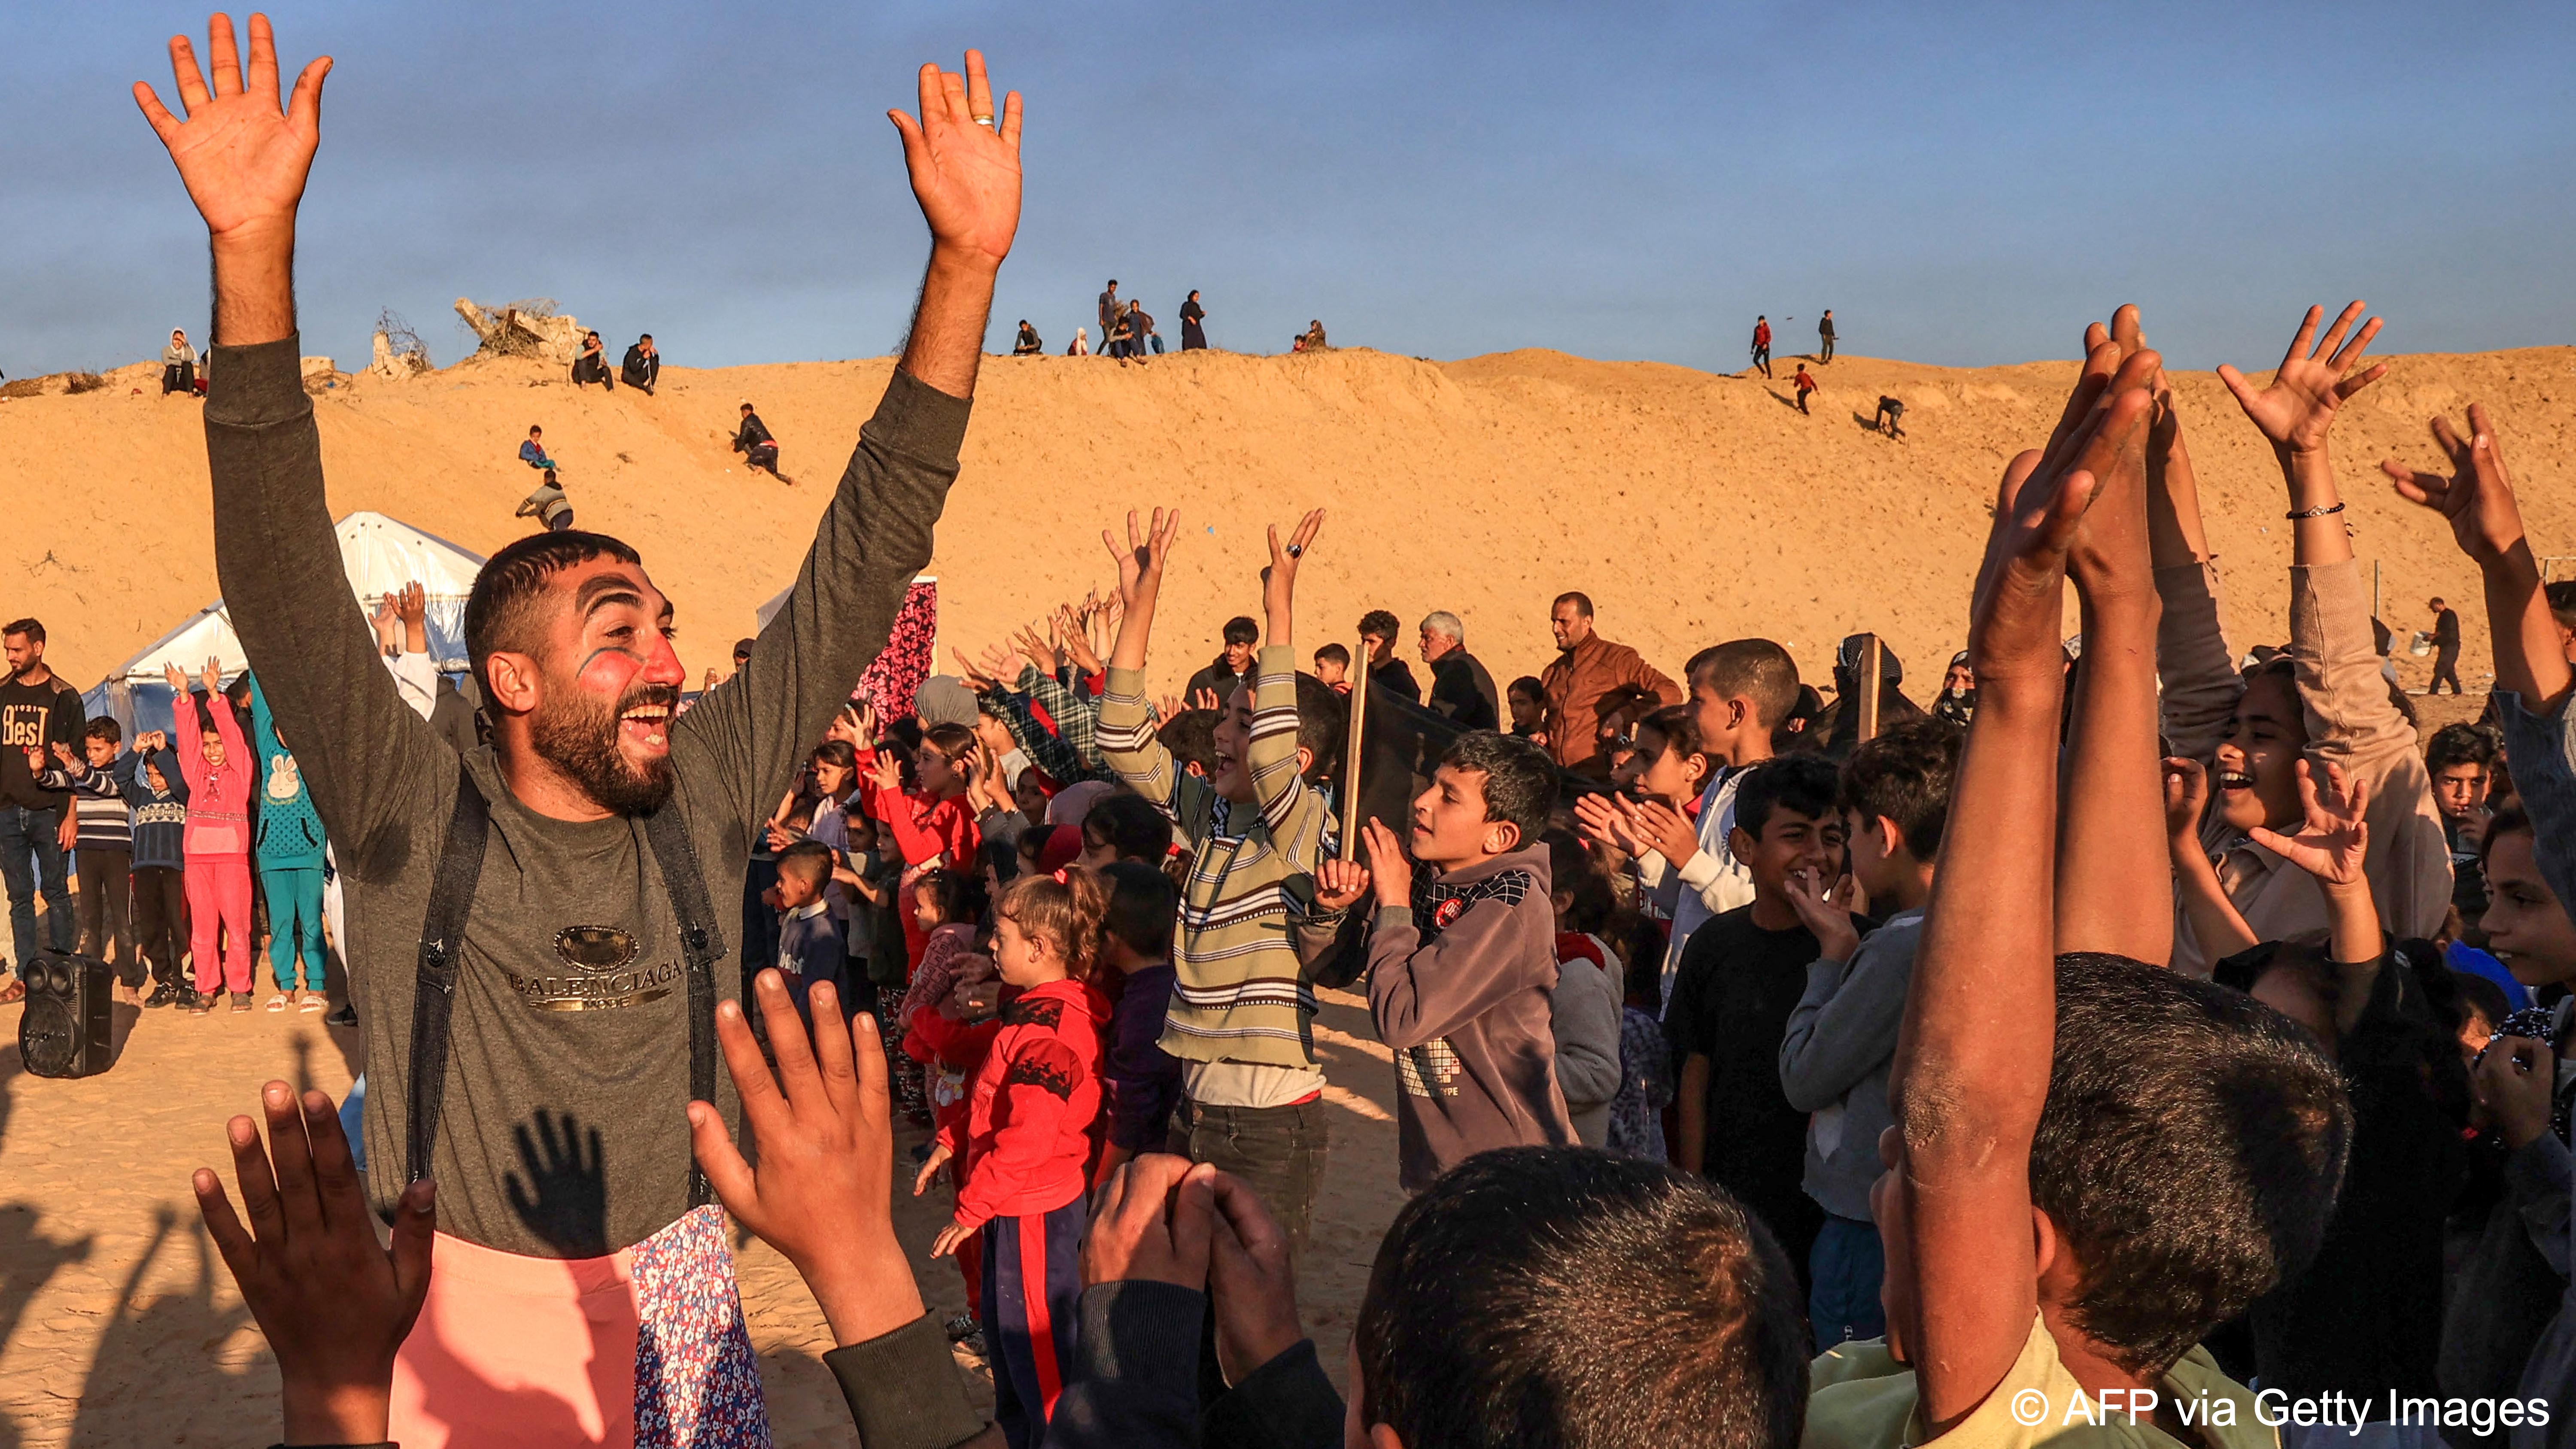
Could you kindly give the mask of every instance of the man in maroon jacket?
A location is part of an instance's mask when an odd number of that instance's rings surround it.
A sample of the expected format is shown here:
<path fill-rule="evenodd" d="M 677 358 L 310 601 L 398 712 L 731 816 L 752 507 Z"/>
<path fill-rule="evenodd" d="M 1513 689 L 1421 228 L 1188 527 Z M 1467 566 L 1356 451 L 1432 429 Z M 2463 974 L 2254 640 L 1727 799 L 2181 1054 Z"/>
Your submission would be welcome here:
<path fill-rule="evenodd" d="M 1551 624 L 1560 656 L 1543 674 L 1549 749 L 1557 764 L 1577 773 L 1606 777 L 1610 766 L 1599 754 L 1603 740 L 1617 738 L 1628 719 L 1683 700 L 1683 689 L 1651 666 L 1632 648 L 1600 639 L 1594 629 L 1594 605 L 1584 593 L 1568 592 L 1553 601 Z"/>

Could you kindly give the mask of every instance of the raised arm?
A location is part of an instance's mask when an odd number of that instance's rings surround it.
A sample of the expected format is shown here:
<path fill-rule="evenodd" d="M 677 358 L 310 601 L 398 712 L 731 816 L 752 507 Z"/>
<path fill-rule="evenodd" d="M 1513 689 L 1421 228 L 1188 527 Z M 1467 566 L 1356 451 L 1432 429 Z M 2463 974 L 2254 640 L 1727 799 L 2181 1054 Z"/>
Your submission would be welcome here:
<path fill-rule="evenodd" d="M 2080 603 L 2085 650 L 2061 761 L 2055 936 L 2057 951 L 2099 951 L 2161 965 L 2172 958 L 2173 903 L 2169 895 L 2152 887 L 2169 869 L 2160 763 L 2156 644 L 2160 607 L 2153 574 L 2144 450 L 2132 468 L 2127 452 L 2096 478 L 2096 492 L 2067 561 Z M 2085 372 L 2111 376 L 2111 394 L 2158 393 L 2161 359 L 2142 345 L 2135 307 L 2123 307 L 2115 316 L 2113 335 L 2088 355 Z"/>
<path fill-rule="evenodd" d="M 1263 815 L 1275 837 L 1292 850 L 1291 860 L 1311 860 L 1291 840 L 1296 816 L 1315 803 L 1297 764 L 1299 725 L 1293 628 L 1294 584 L 1302 557 L 1320 529 L 1325 512 L 1318 508 L 1307 513 L 1284 543 L 1275 524 L 1267 532 L 1270 560 L 1262 575 L 1266 631 L 1255 665 L 1255 710 L 1245 762 Z"/>
<path fill-rule="evenodd" d="M 1182 773 L 1155 734 L 1144 669 L 1164 570 L 1179 529 L 1178 511 L 1156 508 L 1147 523 L 1132 509 L 1127 516 L 1127 544 L 1123 549 L 1105 528 L 1101 538 L 1117 562 L 1122 613 L 1108 664 L 1107 686 L 1101 699 L 1096 739 L 1106 762 L 1131 789 L 1158 806 L 1187 832 L 1209 797 L 1206 782 Z"/>
<path fill-rule="evenodd" d="M 2101 380 L 2087 376 L 2068 411 L 2081 421 L 2043 455 L 2025 452 L 2006 470 L 1972 616 L 1970 646 L 1979 668 L 1980 704 L 1958 763 L 1955 792 L 1889 1087 L 1898 1139 L 1893 1204 L 1902 1222 L 1890 1255 L 1892 1334 L 1918 1369 L 1921 1413 L 1935 1435 L 1983 1402 L 2019 1355 L 2037 1312 L 2028 1156 L 2046 1094 L 2053 1052 L 2056 751 L 2064 670 L 2057 637 L 2068 555 L 2100 475 L 2141 450 L 2152 404 L 2144 390 L 2121 392 L 2097 410 Z"/>
<path fill-rule="evenodd" d="M 2432 420 L 2432 435 L 2455 469 L 2451 477 L 2408 469 L 2391 460 L 2382 464 L 2401 495 L 2444 516 L 2459 545 L 2482 570 L 2500 706 L 2517 785 L 2534 821 L 2540 869 L 2561 900 L 2576 900 L 2576 831 L 2576 711 L 2568 707 L 2576 678 L 2562 650 L 2496 435 L 2482 404 L 2469 408 L 2470 437 L 2463 440 L 2443 417 Z"/>
<path fill-rule="evenodd" d="M 2382 322 L 2374 317 L 2353 330 L 2365 307 L 2357 301 L 2348 305 L 2319 339 L 2322 308 L 2309 308 L 2271 384 L 2258 392 L 2233 367 L 2221 367 L 2221 376 L 2275 451 L 2284 475 L 2294 538 L 2289 650 L 2308 721 L 2311 758 L 2352 763 L 2414 750 L 2416 734 L 2389 698 L 2373 640 L 2366 592 L 2358 574 L 2328 444 L 2340 405 L 2386 372 L 2385 364 L 2360 365 Z"/>
<path fill-rule="evenodd" d="M 933 532 L 957 469 L 995 276 L 1016 231 L 1020 200 L 1018 96 L 1012 95 L 997 130 L 982 123 L 996 116 L 980 53 L 969 51 L 963 76 L 924 65 L 920 79 L 921 118 L 890 112 L 901 138 L 912 187 L 932 235 L 932 250 L 906 348 L 875 414 L 863 431 L 792 590 L 737 679 L 706 694 L 674 729 L 675 742 L 696 740 L 732 775 L 737 815 L 747 817 L 781 790 L 886 641 L 913 578 L 930 560 Z"/>
<path fill-rule="evenodd" d="M 148 85 L 137 82 L 133 93 L 178 170 L 208 229 L 215 293 L 213 371 L 205 414 L 219 582 L 251 666 L 264 677 L 278 715 L 305 749 L 304 773 L 330 834 L 363 854 L 399 818 L 420 785 L 429 734 L 378 665 L 372 635 L 346 584 L 324 491 L 318 437 L 299 369 L 292 282 L 297 211 L 319 138 L 319 103 L 328 57 L 308 64 L 282 106 L 273 34 L 265 16 L 251 16 L 246 68 L 228 16 L 210 21 L 210 79 L 184 37 L 172 37 L 169 49 L 184 121 L 170 112 Z"/>

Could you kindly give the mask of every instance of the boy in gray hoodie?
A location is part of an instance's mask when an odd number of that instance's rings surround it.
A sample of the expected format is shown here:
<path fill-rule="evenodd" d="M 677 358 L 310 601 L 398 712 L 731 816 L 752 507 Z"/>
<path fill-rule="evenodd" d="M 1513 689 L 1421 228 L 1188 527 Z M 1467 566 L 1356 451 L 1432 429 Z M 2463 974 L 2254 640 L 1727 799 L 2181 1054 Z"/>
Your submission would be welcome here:
<path fill-rule="evenodd" d="M 1395 833 L 1373 819 L 1366 828 L 1369 863 L 1326 861 L 1318 875 L 1318 905 L 1338 912 L 1374 890 L 1375 910 L 1367 945 L 1372 1017 L 1382 1040 L 1394 1050 L 1399 1074 L 1400 1176 L 1406 1191 L 1421 1191 L 1453 1165 L 1478 1152 L 1514 1145 L 1566 1146 L 1577 1141 L 1555 1076 L 1550 996 L 1557 980 L 1549 853 L 1541 838 L 1557 788 L 1555 769 L 1538 746 L 1492 731 L 1471 731 L 1450 745 L 1430 787 L 1414 801 L 1409 860 Z"/>

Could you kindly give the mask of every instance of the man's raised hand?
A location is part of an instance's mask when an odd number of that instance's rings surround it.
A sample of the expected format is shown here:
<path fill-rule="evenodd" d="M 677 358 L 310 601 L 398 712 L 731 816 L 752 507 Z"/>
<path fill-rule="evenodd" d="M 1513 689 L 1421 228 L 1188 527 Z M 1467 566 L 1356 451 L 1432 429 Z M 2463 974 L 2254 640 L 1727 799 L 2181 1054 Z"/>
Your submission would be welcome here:
<path fill-rule="evenodd" d="M 2402 497 L 2443 515 L 2463 552 L 2483 568 L 2497 562 L 2525 540 L 2524 528 L 2515 495 L 2484 405 L 2472 404 L 2469 410 L 2470 437 L 2463 439 L 2444 416 L 2431 419 L 2430 428 L 2435 442 L 2452 464 L 2452 476 L 2414 470 L 2389 459 L 2380 465 Z"/>
<path fill-rule="evenodd" d="M 1413 864 L 1405 854 L 1400 839 L 1381 822 L 1373 818 L 1367 822 L 1363 833 L 1378 904 L 1382 907 L 1410 908 Z"/>
<path fill-rule="evenodd" d="M 1023 102 L 1017 92 L 1009 93 L 1000 112 L 995 109 L 982 52 L 968 50 L 962 76 L 926 63 L 919 72 L 919 119 L 898 108 L 887 113 L 901 135 L 910 182 L 939 250 L 988 270 L 998 268 L 1012 246 L 1021 207 L 1020 143 Z"/>
<path fill-rule="evenodd" d="M 2377 363 L 2355 372 L 2384 319 L 2372 318 L 2353 331 L 2353 326 L 2367 308 L 2356 299 L 2339 314 L 2321 340 L 2316 333 L 2324 311 L 2317 305 L 2308 309 L 2269 387 L 2258 390 L 2234 367 L 2222 364 L 2217 373 L 2249 417 L 2277 448 L 2294 453 L 2313 452 L 2323 447 L 2340 404 L 2385 373 L 2387 364 Z"/>
<path fill-rule="evenodd" d="M 2048 671 L 2051 690 L 2062 673 L 2058 638 L 2067 558 L 2102 476 L 2119 464 L 2122 451 L 2141 448 L 2153 401 L 2143 387 L 2113 388 L 2088 374 L 2076 391 L 2102 400 L 2099 406 L 2087 405 L 2076 425 L 2060 432 L 2046 452 L 2025 452 L 2011 461 L 2001 481 L 1991 530 L 1972 605 L 1969 647 L 1978 664 L 1979 686 Z"/>
<path fill-rule="evenodd" d="M 267 16 L 254 12 L 249 19 L 249 64 L 244 72 L 230 16 L 218 12 L 210 20 L 211 81 L 202 71 L 188 38 L 177 34 L 168 41 L 174 81 L 185 119 L 172 114 L 147 82 L 135 82 L 133 96 L 166 148 L 216 242 L 273 234 L 290 245 L 295 214 L 319 140 L 319 106 L 323 82 L 333 62 L 326 55 L 311 62 L 297 78 L 285 104 L 281 106 L 275 45 Z"/>

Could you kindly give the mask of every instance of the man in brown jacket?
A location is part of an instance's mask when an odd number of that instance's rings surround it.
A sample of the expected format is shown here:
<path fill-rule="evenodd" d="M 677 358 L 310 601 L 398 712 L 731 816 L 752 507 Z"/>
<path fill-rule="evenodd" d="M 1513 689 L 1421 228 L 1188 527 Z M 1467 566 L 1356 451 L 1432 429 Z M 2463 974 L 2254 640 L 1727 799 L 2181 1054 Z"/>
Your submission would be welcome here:
<path fill-rule="evenodd" d="M 1546 725 L 1551 755 L 1560 766 L 1579 773 L 1607 777 L 1609 764 L 1599 756 L 1603 740 L 1616 737 L 1627 720 L 1684 700 L 1683 689 L 1646 663 L 1634 649 L 1601 639 L 1595 632 L 1593 603 L 1581 592 L 1568 592 L 1555 599 L 1550 622 L 1561 657 L 1549 665 L 1541 679 L 1546 697 Z"/>

